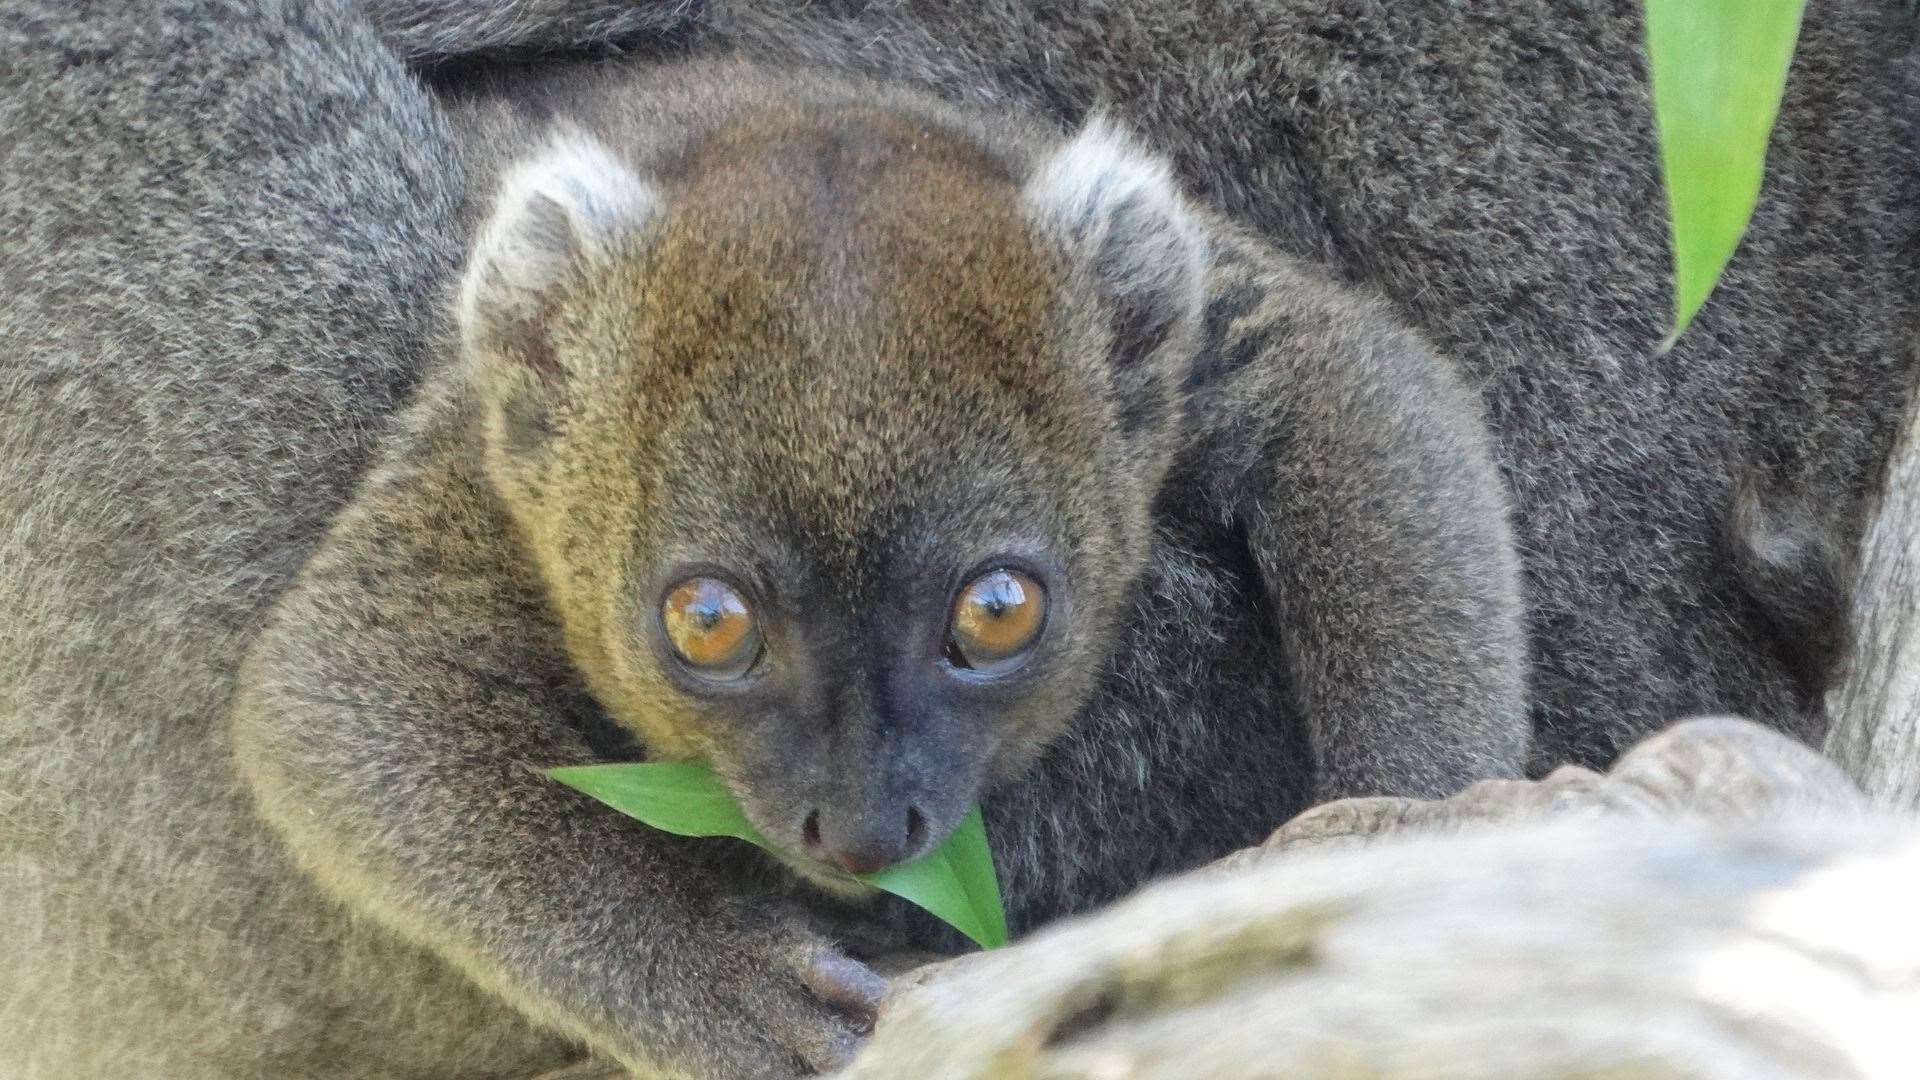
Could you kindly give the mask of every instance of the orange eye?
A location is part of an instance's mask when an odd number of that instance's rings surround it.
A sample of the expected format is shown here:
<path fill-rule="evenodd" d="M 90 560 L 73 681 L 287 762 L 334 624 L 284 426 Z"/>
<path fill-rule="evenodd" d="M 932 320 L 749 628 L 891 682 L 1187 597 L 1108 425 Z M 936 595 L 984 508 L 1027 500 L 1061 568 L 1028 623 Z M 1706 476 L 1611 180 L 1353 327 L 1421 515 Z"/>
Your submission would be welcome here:
<path fill-rule="evenodd" d="M 948 656 L 958 666 L 976 669 L 991 668 L 1020 656 L 1037 640 L 1046 618 L 1046 598 L 1044 590 L 1032 577 L 1013 569 L 998 569 L 979 576 L 962 589 L 952 612 Z"/>
<path fill-rule="evenodd" d="M 667 594 L 662 606 L 662 620 L 669 643 L 681 660 L 704 676 L 725 679 L 739 678 L 751 668 L 761 650 L 761 637 L 751 610 L 737 590 L 714 577 L 695 577 L 679 584 Z"/>

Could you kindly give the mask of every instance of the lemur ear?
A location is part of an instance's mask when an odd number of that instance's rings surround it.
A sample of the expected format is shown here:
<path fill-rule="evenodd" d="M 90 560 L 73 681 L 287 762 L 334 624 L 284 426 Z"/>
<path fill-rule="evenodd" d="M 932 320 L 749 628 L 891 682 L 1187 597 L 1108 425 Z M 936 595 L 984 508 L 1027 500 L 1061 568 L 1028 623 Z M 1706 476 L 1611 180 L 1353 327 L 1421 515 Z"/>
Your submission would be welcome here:
<path fill-rule="evenodd" d="M 558 135 L 541 154 L 511 169 L 503 179 L 491 213 L 471 253 L 460 293 L 458 317 L 462 343 L 470 364 L 493 366 L 504 362 L 544 378 L 564 375 L 545 326 L 552 291 L 579 265 L 608 257 L 659 215 L 663 205 L 656 191 L 592 137 L 578 132 Z"/>
<path fill-rule="evenodd" d="M 1114 306 L 1115 366 L 1124 369 L 1138 364 L 1178 332 L 1197 323 L 1203 299 L 1207 258 L 1207 236 L 1174 181 L 1166 161 L 1139 148 L 1125 132 L 1103 117 L 1095 116 L 1068 142 L 1042 160 L 1023 188 L 1023 199 L 1036 226 L 1062 244 L 1071 259 L 1091 270 L 1096 286 Z"/>

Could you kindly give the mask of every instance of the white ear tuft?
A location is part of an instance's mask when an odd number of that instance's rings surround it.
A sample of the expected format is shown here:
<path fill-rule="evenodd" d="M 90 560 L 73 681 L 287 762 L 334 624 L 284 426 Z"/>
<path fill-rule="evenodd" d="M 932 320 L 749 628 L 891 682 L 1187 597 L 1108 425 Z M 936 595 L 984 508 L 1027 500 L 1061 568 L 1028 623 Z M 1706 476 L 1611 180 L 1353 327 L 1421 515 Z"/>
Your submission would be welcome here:
<path fill-rule="evenodd" d="M 1165 160 L 1138 147 L 1124 131 L 1102 116 L 1095 116 L 1072 138 L 1041 162 L 1023 188 L 1023 198 L 1036 226 L 1063 245 L 1071 258 L 1091 269 L 1102 292 L 1116 305 L 1117 364 L 1131 364 L 1153 351 L 1181 322 L 1197 320 L 1204 290 L 1208 246 L 1205 233 L 1177 186 Z"/>
<path fill-rule="evenodd" d="M 653 189 L 593 137 L 576 131 L 557 134 L 542 154 L 511 169 L 502 180 L 492 211 L 473 248 L 461 288 L 458 315 L 462 338 L 470 358 L 502 354 L 537 368 L 550 366 L 539 324 L 545 297 L 575 265 L 608 257 L 658 215 L 663 204 Z"/>

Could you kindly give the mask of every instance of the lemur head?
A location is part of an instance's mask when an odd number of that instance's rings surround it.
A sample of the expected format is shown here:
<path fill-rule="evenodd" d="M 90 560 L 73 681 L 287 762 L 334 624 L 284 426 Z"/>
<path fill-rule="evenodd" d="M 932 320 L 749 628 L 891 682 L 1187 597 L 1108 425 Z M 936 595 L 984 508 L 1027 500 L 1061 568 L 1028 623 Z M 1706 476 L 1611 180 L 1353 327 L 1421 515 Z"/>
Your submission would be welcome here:
<path fill-rule="evenodd" d="M 919 855 L 945 837 L 989 782 L 1025 768 L 1086 700 L 1149 544 L 1149 510 L 1176 436 L 1178 384 L 1190 359 L 1203 282 L 1205 238 L 1163 166 L 1097 120 L 1070 139 L 1000 147 L 976 130 L 879 108 L 792 108 L 736 119 L 648 176 L 587 135 L 567 134 L 508 176 L 472 256 L 461 299 L 460 324 L 483 432 L 486 471 L 544 576 L 576 661 L 611 712 L 641 735 L 654 757 L 710 759 L 763 833 L 792 851 L 860 873 Z"/>

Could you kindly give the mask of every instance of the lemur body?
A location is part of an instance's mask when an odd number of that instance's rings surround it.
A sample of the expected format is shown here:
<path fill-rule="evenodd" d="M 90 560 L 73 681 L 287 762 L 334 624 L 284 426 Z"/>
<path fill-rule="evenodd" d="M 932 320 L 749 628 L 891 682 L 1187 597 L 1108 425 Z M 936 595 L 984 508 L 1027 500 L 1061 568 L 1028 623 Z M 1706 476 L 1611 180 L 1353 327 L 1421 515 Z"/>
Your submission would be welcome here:
<path fill-rule="evenodd" d="M 1516 564 L 1484 425 L 1448 367 L 1376 309 L 1186 202 L 1153 157 L 1100 123 L 1073 134 L 867 82 L 723 62 L 578 79 L 446 122 L 346 12 L 329 5 L 204 3 L 191 12 L 11 14 L 8 204 L 57 212 L 8 218 L 11 368 L 5 385 L 8 663 L 5 910 L 24 913 L 7 944 L 33 992 L 5 1003 L 15 1075 L 514 1075 L 559 1061 L 582 1042 L 636 1066 L 714 1076 L 787 1075 L 837 1063 L 856 1043 L 875 979 L 834 944 L 849 920 L 892 943 L 951 944 L 923 921 L 835 901 L 748 848 L 656 834 L 558 786 L 541 767 L 643 754 L 713 760 L 759 826 L 805 864 L 871 866 L 925 851 L 982 799 L 1016 927 L 1026 928 L 1250 841 L 1318 795 L 1440 792 L 1521 767 L 1526 726 Z M 127 1024 L 176 1005 L 215 1022 Z M 88 154 L 53 152 L 84 121 Z"/>

